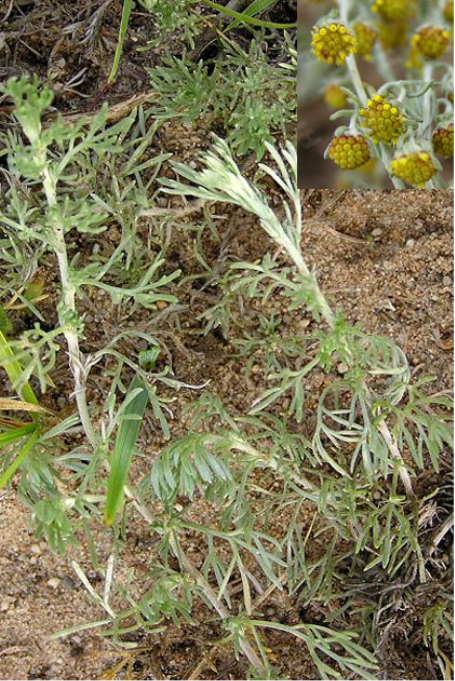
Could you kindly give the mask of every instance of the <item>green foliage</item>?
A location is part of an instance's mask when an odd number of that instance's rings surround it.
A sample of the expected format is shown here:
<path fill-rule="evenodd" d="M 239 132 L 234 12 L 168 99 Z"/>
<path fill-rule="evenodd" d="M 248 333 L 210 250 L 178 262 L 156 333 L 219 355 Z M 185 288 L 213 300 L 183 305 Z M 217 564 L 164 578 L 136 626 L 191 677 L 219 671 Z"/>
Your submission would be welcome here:
<path fill-rule="evenodd" d="M 110 474 L 107 487 L 107 495 L 105 511 L 105 521 L 107 525 L 112 525 L 123 498 L 123 493 L 129 468 L 139 432 L 140 427 L 148 400 L 148 392 L 141 378 L 136 376 L 131 383 L 119 414 L 119 425 L 114 448 L 110 463 Z"/>
<path fill-rule="evenodd" d="M 8 336 L 13 330 L 13 325 L 11 320 L 6 313 L 1 304 L 0 305 L 0 334 Z"/>
<path fill-rule="evenodd" d="M 119 36 L 112 67 L 108 79 L 108 86 L 115 82 L 122 52 L 125 38 L 127 31 L 130 14 L 132 6 L 132 0 L 123 0 L 121 21 L 119 31 Z"/>
<path fill-rule="evenodd" d="M 89 126 L 82 119 L 74 126 L 65 124 L 60 118 L 44 126 L 41 118 L 53 98 L 48 88 L 39 89 L 37 79 L 24 78 L 8 81 L 5 92 L 13 98 L 19 128 L 2 136 L 9 167 L 8 188 L 1 205 L 0 230 L 2 237 L 2 258 L 8 262 L 10 278 L 4 295 L 12 293 L 20 280 L 22 263 L 19 256 L 24 247 L 34 249 L 40 258 L 50 253 L 57 259 L 60 282 L 56 305 L 58 321 L 50 331 L 39 313 L 32 329 L 7 339 L 0 334 L 0 362 L 22 399 L 36 404 L 38 399 L 30 387 L 30 381 L 36 381 L 42 394 L 53 384 L 51 376 L 62 350 L 62 340 L 68 346 L 69 379 L 74 381 L 77 417 L 41 418 L 34 429 L 30 423 L 14 430 L 6 429 L 2 444 L 9 446 L 1 461 L 1 484 L 6 484 L 21 467 L 20 496 L 33 512 L 39 533 L 48 538 L 53 550 L 64 550 L 66 543 L 74 540 L 77 523 L 103 514 L 97 504 L 104 502 L 102 468 L 106 463 L 112 440 L 116 437 L 113 471 L 108 488 L 107 517 L 112 522 L 121 499 L 131 455 L 131 432 L 140 422 L 123 422 L 123 407 L 115 408 L 116 391 L 126 392 L 122 374 L 126 366 L 137 372 L 138 380 L 147 382 L 147 391 L 139 391 L 150 401 L 155 416 L 167 433 L 167 423 L 155 383 L 162 381 L 176 388 L 178 381 L 166 379 L 167 369 L 153 373 L 153 367 L 143 367 L 116 349 L 117 337 L 92 356 L 83 356 L 78 342 L 84 335 L 84 319 L 76 303 L 82 298 L 86 300 L 96 288 L 116 305 L 126 304 L 154 309 L 158 301 L 175 302 L 176 298 L 167 292 L 167 287 L 179 273 L 159 274 L 164 261 L 159 252 L 148 260 L 137 281 L 126 286 L 117 284 L 115 273 L 129 269 L 138 248 L 137 230 L 138 214 L 145 203 L 149 180 L 144 176 L 161 164 L 163 156 L 143 162 L 141 157 L 157 127 L 146 129 L 144 114 L 136 112 L 113 126 L 106 126 L 106 106 L 102 109 Z M 119 243 L 106 258 L 96 256 L 81 266 L 78 254 L 73 254 L 71 244 L 76 233 L 92 241 L 107 228 L 113 218 L 118 220 L 122 231 Z M 96 432 L 93 421 L 97 409 L 86 402 L 86 383 L 90 370 L 108 357 L 113 358 L 115 366 L 107 399 L 101 410 L 100 430 Z M 61 435 L 72 433 L 75 427 L 83 430 L 87 439 L 84 447 L 64 454 L 51 463 L 48 450 L 62 445 Z M 147 334 L 141 334 L 150 346 L 157 346 L 156 340 Z M 92 449 L 92 457 L 87 459 L 87 446 Z M 65 484 L 59 471 L 66 471 Z M 130 174 L 135 174 L 136 182 L 129 181 Z M 72 478 L 78 485 L 71 488 Z"/>
<path fill-rule="evenodd" d="M 452 597 L 448 594 L 441 594 L 441 598 L 425 612 L 423 620 L 424 625 L 423 630 L 423 638 L 426 646 L 429 647 L 430 645 L 437 656 L 439 652 L 439 633 L 444 632 L 449 638 L 453 638 L 453 610 Z"/>
<path fill-rule="evenodd" d="M 73 569 L 104 616 L 100 620 L 73 626 L 59 635 L 94 627 L 118 646 L 130 646 L 125 634 L 160 635 L 170 623 L 195 625 L 194 599 L 222 623 L 224 634 L 220 643 L 246 658 L 253 678 L 274 678 L 275 660 L 267 635 L 272 631 L 300 642 L 321 678 L 375 677 L 378 622 L 386 609 L 361 608 L 353 584 L 356 575 L 367 589 L 381 581 L 384 595 L 396 589 L 397 579 L 423 585 L 431 578 L 426 540 L 421 521 L 429 497 L 417 498 L 415 478 L 423 468 L 439 472 L 452 442 L 449 429 L 451 402 L 445 395 L 430 395 L 428 379 L 414 381 L 405 355 L 392 339 L 370 335 L 347 321 L 341 310 L 333 310 L 301 252 L 302 214 L 294 147 L 289 141 L 280 150 L 262 139 L 269 163 L 260 163 L 254 183 L 242 175 L 227 141 L 216 138 L 214 148 L 203 156 L 200 171 L 177 162 L 172 165 L 180 180 L 162 179 L 164 192 L 237 205 L 255 216 L 271 243 L 270 253 L 257 262 L 237 262 L 218 268 L 211 283 L 220 283 L 217 304 L 201 313 L 207 332 L 219 325 L 249 369 L 258 360 L 265 383 L 245 414 L 234 413 L 207 385 L 185 409 L 184 432 L 151 454 L 139 439 L 141 425 L 151 420 L 161 431 L 153 442 L 172 437 L 168 419 L 172 390 L 192 387 L 176 379 L 162 361 L 167 351 L 153 316 L 158 303 L 177 302 L 169 286 L 179 276 L 166 261 L 166 251 L 156 233 L 144 244 L 137 225 L 167 155 L 142 159 L 158 127 L 142 110 L 109 127 L 104 109 L 91 123 L 69 127 L 58 119 L 45 127 L 40 121 L 51 96 L 24 78 L 6 86 L 18 108 L 21 129 L 2 136 L 8 159 L 9 186 L 1 202 L 0 227 L 3 261 L 8 264 L 8 284 L 2 284 L 2 301 L 20 290 L 22 244 L 57 265 L 56 321 L 50 331 L 35 313 L 32 329 L 7 338 L 0 333 L 0 362 L 25 402 L 39 401 L 29 384 L 38 385 L 41 394 L 52 385 L 53 369 L 63 361 L 73 400 L 71 415 L 39 413 L 37 420 L 2 425 L 2 482 L 9 482 L 20 467 L 18 494 L 32 512 L 38 537 L 43 536 L 54 551 L 63 551 L 84 532 L 104 588 L 102 594 L 76 562 Z M 89 355 L 82 352 L 86 323 L 83 310 L 95 291 L 121 315 L 127 311 L 134 324 L 101 342 Z M 153 561 L 139 588 L 132 574 L 114 571 L 134 513 L 139 513 L 150 534 Z M 285 588 L 294 605 L 322 607 L 327 620 L 319 625 L 303 614 L 299 622 L 269 618 L 263 604 L 269 593 Z M 444 662 L 439 637 L 450 628 L 445 599 L 439 596 L 424 615 L 423 642 Z M 267 304 L 278 300 L 308 319 L 308 329 L 285 337 L 280 312 Z M 103 528 L 103 519 L 111 526 L 112 550 L 107 562 L 96 554 L 93 527 Z M 87 380 L 98 371 L 108 383 L 97 402 L 88 400 Z M 118 240 L 106 254 L 94 248 L 113 221 L 119 230 Z M 258 310 L 256 328 L 232 313 L 246 299 Z M 141 448 L 145 475 L 127 480 L 133 454 Z M 280 191 L 283 204 L 275 211 L 261 181 L 264 177 Z M 135 312 L 147 309 L 147 327 L 135 325 Z M 86 254 L 73 253 L 77 238 L 91 245 Z M 75 447 L 71 435 L 80 436 Z"/>
<path fill-rule="evenodd" d="M 168 120 L 175 117 L 191 123 L 199 119 L 202 124 L 207 126 L 222 125 L 231 146 L 240 156 L 254 150 L 260 160 L 265 151 L 265 141 L 273 141 L 273 135 L 280 131 L 285 132 L 286 125 L 295 118 L 295 107 L 294 78 L 282 64 L 273 65 L 262 47 L 260 38 L 251 40 L 248 52 L 244 51 L 236 42 L 223 38 L 224 55 L 214 63 L 213 70 L 209 71 L 203 62 L 194 63 L 185 55 L 181 58 L 170 56 L 164 57 L 161 65 L 150 70 L 151 87 L 161 94 L 155 116 L 159 119 Z M 289 41 L 289 51 L 293 47 Z"/>
<path fill-rule="evenodd" d="M 149 41 L 146 49 L 157 47 L 161 45 L 177 31 L 182 41 L 193 49 L 194 47 L 194 38 L 202 29 L 201 17 L 195 12 L 190 10 L 194 0 L 174 0 L 172 3 L 167 0 L 139 0 L 140 4 L 149 12 L 153 15 L 153 19 L 155 23 L 158 35 L 155 39 Z"/>

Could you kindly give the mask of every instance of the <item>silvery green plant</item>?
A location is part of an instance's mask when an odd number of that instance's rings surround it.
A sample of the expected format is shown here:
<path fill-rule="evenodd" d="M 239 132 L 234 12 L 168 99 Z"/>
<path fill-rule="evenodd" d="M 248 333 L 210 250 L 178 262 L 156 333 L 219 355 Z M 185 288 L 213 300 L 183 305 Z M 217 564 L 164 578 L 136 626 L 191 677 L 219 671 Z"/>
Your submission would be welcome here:
<path fill-rule="evenodd" d="M 421 584 L 429 581 L 428 560 L 419 532 L 419 519 L 429 499 L 416 497 L 413 479 L 426 467 L 439 471 L 442 453 L 452 450 L 451 401 L 447 396 L 429 393 L 430 377 L 413 383 L 406 356 L 390 338 L 371 335 L 346 321 L 341 310 L 333 310 L 306 262 L 300 244 L 303 223 L 300 195 L 296 185 L 296 152 L 290 142 L 280 151 L 267 144 L 273 166 L 259 163 L 259 169 L 274 180 L 284 195 L 281 217 L 271 208 L 262 190 L 243 177 L 224 140 L 217 139 L 213 150 L 203 155 L 204 170 L 199 172 L 178 163 L 172 163 L 179 176 L 190 182 L 162 180 L 166 192 L 194 196 L 207 201 L 232 203 L 256 215 L 261 226 L 287 259 L 288 265 L 266 255 L 261 263 L 234 263 L 223 284 L 230 290 L 266 298 L 275 290 L 289 298 L 288 309 L 309 312 L 320 327 L 300 340 L 300 354 L 295 368 L 274 366 L 267 378 L 270 387 L 252 403 L 249 415 L 232 420 L 219 402 L 206 396 L 194 425 L 206 427 L 206 434 L 192 433 L 161 453 L 150 474 L 151 495 L 171 507 L 180 492 L 192 499 L 197 490 L 220 509 L 219 527 L 241 530 L 254 542 L 256 560 L 269 581 L 276 584 L 277 570 L 282 570 L 290 593 L 309 604 L 314 598 L 329 603 L 342 583 L 338 570 L 343 565 L 368 576 L 380 567 L 392 581 L 404 573 Z M 309 501 L 331 537 L 325 556 L 312 563 L 306 556 L 306 542 L 300 512 Z M 232 562 L 225 564 L 216 553 L 216 537 L 221 540 L 224 534 L 199 528 L 207 537 L 209 554 L 203 567 L 217 578 L 222 593 L 238 560 L 231 544 Z M 320 394 L 313 428 L 305 428 L 305 382 L 316 368 L 329 376 Z M 273 516 L 285 508 L 293 509 L 286 536 L 266 540 L 264 531 Z M 289 410 L 278 416 L 273 408 L 284 397 L 290 397 Z M 243 625 L 254 630 L 258 625 L 247 606 Z M 282 480 L 282 490 L 273 495 L 267 483 L 272 478 Z M 197 460 L 195 445 L 206 455 L 210 473 Z M 348 541 L 349 550 L 340 550 L 338 540 Z M 264 476 L 263 485 L 254 477 L 260 470 Z M 335 368 L 343 363 L 345 371 L 341 377 Z M 324 679 L 329 674 L 326 668 L 318 667 Z M 251 594 L 244 593 L 245 603 L 251 603 Z M 187 526 L 180 515 L 176 525 Z M 249 500 L 254 490 L 254 506 Z"/>
<path fill-rule="evenodd" d="M 78 524 L 88 525 L 90 517 L 99 517 L 104 507 L 106 523 L 112 523 L 123 498 L 123 489 L 137 435 L 136 421 L 143 413 L 147 399 L 152 405 L 155 418 L 167 437 L 169 433 L 166 415 L 167 405 L 157 392 L 159 383 L 178 388 L 179 383 L 168 376 L 168 369 L 153 371 L 154 362 L 145 366 L 139 354 L 125 355 L 121 343 L 143 341 L 149 345 L 148 355 L 159 352 L 159 343 L 152 335 L 132 330 L 111 337 L 105 346 L 87 355 L 81 349 L 85 323 L 77 302 L 96 289 L 112 304 L 154 309 L 157 301 L 177 302 L 166 289 L 179 273 L 159 274 L 164 261 L 162 254 L 154 255 L 141 270 L 139 278 L 128 286 L 117 286 L 114 279 L 119 269 L 126 271 L 133 257 L 140 258 L 135 251 L 138 212 L 145 205 L 147 188 L 136 169 L 148 139 L 143 125 L 136 123 L 136 113 L 110 127 L 106 127 L 106 108 L 102 109 L 89 126 L 83 118 L 75 125 L 68 125 L 59 118 L 45 125 L 42 119 L 53 98 L 49 88 L 39 89 L 37 81 L 27 77 L 9 81 L 3 92 L 13 98 L 16 127 L 1 135 L 8 168 L 4 173 L 8 185 L 0 206 L 1 257 L 7 268 L 1 296 L 12 295 L 24 272 L 21 254 L 30 253 L 31 276 L 42 261 L 52 255 L 56 259 L 58 276 L 57 325 L 49 331 L 39 310 L 33 329 L 18 336 L 0 334 L 0 362 L 23 403 L 7 406 L 31 412 L 35 422 L 19 424 L 2 420 L 1 444 L 9 447 L 2 461 L 1 486 L 6 485 L 20 469 L 19 494 L 33 511 L 39 534 L 45 534 L 54 550 L 64 550 L 67 542 L 74 541 Z M 37 380 L 41 395 L 52 385 L 51 371 L 60 359 L 67 356 L 70 392 L 67 396 L 71 414 L 52 413 L 38 405 L 40 401 L 29 383 Z M 119 243 L 106 258 L 95 249 L 87 263 L 82 265 L 74 246 L 76 237 L 91 239 L 104 232 L 113 216 L 123 228 Z M 111 384 L 103 408 L 88 403 L 87 384 L 92 368 L 110 359 Z M 60 435 L 81 431 L 85 438 L 82 445 L 67 453 L 59 453 Z M 112 470 L 106 497 L 99 474 L 108 463 Z M 77 489 L 63 484 L 59 470 L 68 470 Z M 163 156 L 141 163 L 141 169 L 159 167 Z M 128 386 L 125 382 L 128 373 L 135 376 Z M 123 393 L 123 404 L 117 404 Z"/>
<path fill-rule="evenodd" d="M 259 263 L 233 263 L 230 275 L 222 275 L 225 300 L 234 305 L 232 293 L 239 290 L 256 298 L 278 292 L 289 297 L 289 309 L 310 312 L 320 329 L 301 338 L 295 370 L 274 362 L 267 390 L 252 403 L 249 415 L 230 415 L 218 397 L 206 391 L 187 408 L 191 417 L 189 433 L 165 446 L 137 488 L 136 500 L 157 542 L 156 574 L 166 574 L 170 585 L 168 601 L 151 589 L 138 601 L 116 581 L 113 570 L 106 571 L 104 594 L 119 590 L 129 602 L 125 610 L 114 610 L 76 566 L 84 585 L 108 614 L 107 618 L 83 626 L 102 626 L 101 633 L 122 644 L 122 633 L 138 629 L 158 634 L 165 618 L 175 616 L 175 588 L 180 582 L 180 616 L 193 624 L 191 601 L 198 595 L 219 618 L 226 633 L 218 643 L 231 645 L 236 656 L 244 655 L 250 666 L 249 678 L 278 678 L 267 648 L 267 631 L 275 630 L 303 641 L 320 678 L 344 678 L 353 672 L 364 678 L 374 678 L 379 665 L 373 654 L 381 613 L 365 610 L 361 627 L 356 620 L 356 575 L 363 585 L 384 574 L 384 594 L 396 588 L 398 579 L 417 584 L 430 580 L 428 547 L 422 545 L 421 520 L 433 491 L 425 498 L 416 498 L 413 477 L 426 466 L 439 470 L 442 451 L 451 447 L 449 398 L 427 395 L 424 382 L 413 384 L 405 355 L 390 339 L 370 335 L 347 323 L 340 310 L 333 311 L 301 252 L 302 212 L 296 181 L 296 153 L 290 142 L 280 151 L 268 145 L 272 165 L 259 164 L 260 171 L 273 179 L 284 195 L 282 217 L 271 208 L 263 191 L 243 177 L 226 143 L 217 138 L 213 150 L 203 155 L 204 170 L 198 172 L 180 163 L 172 163 L 177 174 L 191 183 L 162 179 L 166 193 L 194 196 L 206 201 L 232 203 L 256 215 L 261 226 L 286 257 L 288 264 L 268 255 Z M 304 622 L 291 625 L 266 618 L 262 612 L 263 594 L 285 587 L 290 597 L 302 607 L 315 603 L 342 611 L 331 626 Z M 329 379 L 319 397 L 316 422 L 310 430 L 304 425 L 306 378 L 321 369 Z M 317 559 L 309 557 L 307 548 L 317 522 L 317 536 L 326 535 L 325 550 Z M 187 533 L 201 538 L 200 567 L 186 553 Z M 202 497 L 212 509 L 210 525 L 195 521 L 193 512 Z M 291 397 L 288 413 L 274 410 L 281 397 Z M 230 588 L 234 579 L 241 582 L 241 601 Z M 285 516 L 285 528 L 278 534 L 273 519 Z M 340 377 L 334 366 L 344 362 L 347 371 Z M 308 505 L 312 508 L 313 520 L 308 527 Z"/>
<path fill-rule="evenodd" d="M 408 185 L 421 188 L 443 188 L 447 186 L 440 159 L 453 157 L 453 66 L 447 55 L 450 48 L 453 12 L 445 0 L 437 2 L 406 0 L 399 2 L 392 0 L 336 0 L 335 7 L 320 16 L 310 32 L 309 27 L 301 27 L 301 47 L 299 57 L 302 66 L 299 90 L 301 103 L 311 95 L 309 71 L 318 74 L 319 90 L 330 107 L 337 109 L 330 120 L 349 119 L 337 129 L 325 152 L 325 157 L 329 158 L 344 170 L 361 170 L 369 160 L 375 159 L 389 176 L 395 188 L 403 189 Z M 365 62 L 370 65 L 368 72 L 364 68 Z"/>
<path fill-rule="evenodd" d="M 248 415 L 230 415 L 218 397 L 205 390 L 189 407 L 190 432 L 166 445 L 138 485 L 128 484 L 127 476 L 147 401 L 167 437 L 166 404 L 156 391 L 161 382 L 176 388 L 179 384 L 154 366 L 160 348 L 156 338 L 134 330 L 113 337 L 105 347 L 86 356 L 80 348 L 84 325 L 77 302 L 91 288 L 104 290 L 119 307 L 123 301 L 152 308 L 157 300 L 174 301 L 165 289 L 173 276 L 158 276 L 162 256 L 147 264 L 139 281 L 125 288 L 114 284 L 126 262 L 135 263 L 135 219 L 147 204 L 147 189 L 137 168 L 149 133 L 141 120 L 128 138 L 135 117 L 106 128 L 102 111 L 89 127 L 67 127 L 60 119 L 43 127 L 41 114 L 50 101 L 50 93 L 25 79 L 8 83 L 7 92 L 14 100 L 20 129 L 3 138 L 8 161 L 8 188 L 1 207 L 2 248 L 14 274 L 14 257 L 25 245 L 40 256 L 50 255 L 56 258 L 59 278 L 58 324 L 52 333 L 35 326 L 42 351 L 33 355 L 30 338 L 0 337 L 0 361 L 33 418 L 2 462 L 2 483 L 20 471 L 19 493 L 32 510 L 38 528 L 55 548 L 63 550 L 81 525 L 87 532 L 99 518 L 115 528 L 111 557 L 101 566 L 94 548 L 93 561 L 105 584 L 101 594 L 76 562 L 73 567 L 93 600 L 104 611 L 102 620 L 76 625 L 57 636 L 93 626 L 120 647 L 128 647 L 127 632 L 160 635 L 170 622 L 195 623 L 193 600 L 199 597 L 219 622 L 224 633 L 219 643 L 247 661 L 251 678 L 277 678 L 266 635 L 273 630 L 302 641 L 321 678 L 374 677 L 379 665 L 374 654 L 378 615 L 367 614 L 361 627 L 355 617 L 356 591 L 345 575 L 373 580 L 378 570 L 385 576 L 386 590 L 400 577 L 422 583 L 430 580 L 427 564 L 431 557 L 419 531 L 428 499 L 415 495 L 414 476 L 424 467 L 440 468 L 442 450 L 450 446 L 448 398 L 428 395 L 424 383 L 412 383 L 405 355 L 391 340 L 370 335 L 351 325 L 329 304 L 301 250 L 302 212 L 296 181 L 296 153 L 291 143 L 279 151 L 268 144 L 271 164 L 258 167 L 274 181 L 283 194 L 282 217 L 271 208 L 262 188 L 243 177 L 226 143 L 220 139 L 205 157 L 202 172 L 174 163 L 178 175 L 193 184 L 162 180 L 167 192 L 237 205 L 252 213 L 288 262 L 267 255 L 260 263 L 234 263 L 224 283 L 229 301 L 238 291 L 256 298 L 278 291 L 289 298 L 289 309 L 312 314 L 320 330 L 294 340 L 284 364 L 269 353 L 270 370 L 266 391 L 255 400 Z M 52 421 L 28 385 L 35 376 L 64 339 L 76 406 L 75 414 Z M 121 538 L 133 518 L 130 509 L 147 521 L 154 548 L 150 587 L 137 591 L 116 576 Z M 321 604 L 337 612 L 328 622 L 288 624 L 266 617 L 262 607 L 269 594 L 284 587 L 297 605 Z M 74 234 L 100 235 L 112 213 L 123 227 L 120 243 L 109 256 L 83 264 L 69 254 Z M 87 398 L 87 375 L 104 358 L 114 359 L 107 399 L 102 406 L 91 405 Z M 305 381 L 316 370 L 324 372 L 328 379 L 318 401 L 316 421 L 310 429 L 305 423 Z M 143 356 L 128 356 L 118 348 L 123 339 L 145 339 L 150 346 Z M 316 522 L 318 535 L 325 535 L 325 552 L 315 560 L 306 551 Z M 64 454 L 58 436 L 76 430 L 84 434 L 83 444 Z M 195 520 L 193 510 L 201 499 L 212 509 L 210 523 Z M 200 537 L 200 556 L 188 555 L 188 533 Z M 2 435 L 17 435 L 17 425 L 2 423 Z M 288 412 L 276 413 L 281 398 L 290 396 Z M 126 147 L 131 158 L 119 166 L 115 161 Z M 448 618 L 428 616 L 428 630 Z M 278 534 L 273 522 L 278 516 L 287 520 Z M 348 369 L 341 378 L 333 368 L 341 362 Z M 308 527 L 304 512 L 310 506 L 314 519 Z M 43 392 L 52 376 L 42 369 Z M 28 356 L 34 356 L 34 371 L 28 371 Z M 263 329 L 273 335 L 274 319 Z M 110 468 L 107 489 L 104 468 Z M 161 159 L 147 161 L 158 168 Z"/>

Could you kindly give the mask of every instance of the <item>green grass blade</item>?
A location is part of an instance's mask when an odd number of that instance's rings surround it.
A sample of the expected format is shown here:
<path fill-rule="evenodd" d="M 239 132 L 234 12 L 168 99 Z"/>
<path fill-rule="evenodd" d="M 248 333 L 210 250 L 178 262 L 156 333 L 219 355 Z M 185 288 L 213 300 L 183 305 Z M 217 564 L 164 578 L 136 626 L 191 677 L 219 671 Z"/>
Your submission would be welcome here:
<path fill-rule="evenodd" d="M 22 449 L 15 459 L 6 470 L 0 477 L 0 489 L 6 485 L 13 476 L 16 471 L 22 463 L 25 458 L 30 451 L 36 443 L 39 437 L 40 429 L 36 428 L 35 432 L 31 435 L 27 442 L 24 445 Z"/>
<path fill-rule="evenodd" d="M 244 16 L 248 16 L 253 17 L 266 11 L 277 3 L 277 0 L 253 0 L 248 7 L 245 8 L 242 13 Z M 236 20 L 233 20 L 229 25 L 224 32 L 226 32 L 240 23 Z"/>
<path fill-rule="evenodd" d="M 108 79 L 108 85 L 112 85 L 115 80 L 122 52 L 130 15 L 132 6 L 132 0 L 124 0 L 118 40 L 113 63 Z"/>
<path fill-rule="evenodd" d="M 137 439 L 148 399 L 148 392 L 143 381 L 139 376 L 135 376 L 130 385 L 126 400 L 133 390 L 141 389 L 126 405 L 122 412 L 122 419 L 120 423 L 111 460 L 111 468 L 108 483 L 105 511 L 105 523 L 109 526 L 113 524 L 116 514 L 123 499 L 124 487 L 131 462 L 133 452 Z M 131 415 L 137 418 L 130 419 Z"/>
<path fill-rule="evenodd" d="M 6 432 L 0 434 L 0 448 L 15 441 L 26 435 L 33 433 L 38 427 L 36 423 L 32 423 L 27 425 L 9 430 Z"/>
<path fill-rule="evenodd" d="M 277 23 L 255 19 L 247 14 L 245 13 L 240 13 L 229 9 L 211 0 L 201 0 L 206 4 L 217 11 L 225 14 L 237 20 L 237 21 L 247 23 L 254 26 L 277 29 L 287 29 L 294 28 L 298 25 L 295 23 L 285 24 Z"/>
<path fill-rule="evenodd" d="M 18 361 L 14 359 L 14 354 L 7 340 L 0 330 L 0 364 L 4 369 L 13 385 L 17 384 L 22 374 L 22 369 Z M 39 403 L 29 383 L 27 381 L 18 392 L 23 401 L 33 404 L 38 405 Z M 37 419 L 38 415 L 33 413 L 32 418 Z"/>

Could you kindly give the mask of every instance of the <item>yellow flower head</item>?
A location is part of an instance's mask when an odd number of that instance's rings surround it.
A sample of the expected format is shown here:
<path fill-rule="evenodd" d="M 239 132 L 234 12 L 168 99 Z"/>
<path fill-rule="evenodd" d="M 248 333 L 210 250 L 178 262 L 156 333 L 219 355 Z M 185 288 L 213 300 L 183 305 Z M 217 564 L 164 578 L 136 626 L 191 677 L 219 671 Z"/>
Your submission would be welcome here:
<path fill-rule="evenodd" d="M 339 23 L 332 23 L 332 24 L 313 29 L 312 46 L 313 53 L 317 56 L 318 59 L 328 64 L 333 64 L 342 65 L 348 55 L 355 52 L 356 44 L 355 36 L 351 30 Z"/>
<path fill-rule="evenodd" d="M 377 26 L 379 33 L 379 40 L 383 47 L 387 50 L 407 44 L 407 24 L 403 21 L 399 21 L 388 24 L 379 22 Z"/>
<path fill-rule="evenodd" d="M 369 24 L 361 22 L 356 22 L 354 25 L 354 30 L 356 41 L 357 41 L 356 54 L 363 56 L 366 60 L 371 61 L 371 54 L 378 35 L 374 28 Z"/>
<path fill-rule="evenodd" d="M 385 98 L 377 94 L 367 102 L 367 107 L 359 110 L 361 118 L 361 126 L 372 131 L 368 133 L 372 140 L 376 143 L 382 142 L 388 144 L 395 144 L 399 138 L 405 131 L 405 117 L 397 107 L 391 105 Z"/>
<path fill-rule="evenodd" d="M 348 103 L 347 97 L 346 95 L 337 84 L 333 83 L 326 86 L 324 93 L 324 100 L 332 109 L 337 110 L 342 109 L 346 107 Z"/>
<path fill-rule="evenodd" d="M 395 157 L 391 162 L 390 167 L 391 174 L 401 179 L 412 186 L 419 188 L 423 188 L 428 181 L 435 175 L 437 169 L 431 157 L 428 153 L 421 151 L 417 151 Z"/>
<path fill-rule="evenodd" d="M 416 48 L 421 55 L 428 59 L 437 59 L 444 55 L 449 42 L 450 34 L 448 30 L 439 27 L 427 26 L 420 29 L 413 37 L 411 41 L 411 45 Z"/>
<path fill-rule="evenodd" d="M 437 129 L 434 133 L 432 139 L 434 151 L 439 154 L 447 158 L 453 157 L 454 153 L 454 124 L 452 123 L 444 127 Z"/>
<path fill-rule="evenodd" d="M 415 4 L 414 0 L 375 0 L 372 6 L 372 11 L 376 12 L 385 21 L 391 21 L 389 22 L 405 20 L 415 15 Z"/>
<path fill-rule="evenodd" d="M 334 137 L 328 149 L 328 155 L 341 169 L 355 169 L 365 164 L 370 158 L 370 152 L 367 141 L 362 135 L 343 134 Z"/>

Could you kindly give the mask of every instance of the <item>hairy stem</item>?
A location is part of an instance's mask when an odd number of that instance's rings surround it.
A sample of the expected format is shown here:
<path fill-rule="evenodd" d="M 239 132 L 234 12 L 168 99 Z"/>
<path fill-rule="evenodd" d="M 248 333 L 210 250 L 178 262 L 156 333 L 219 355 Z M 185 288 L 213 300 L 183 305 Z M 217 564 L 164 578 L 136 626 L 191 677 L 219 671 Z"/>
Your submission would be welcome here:
<path fill-rule="evenodd" d="M 96 449 L 97 439 L 89 412 L 86 398 L 85 373 L 83 358 L 80 350 L 78 334 L 68 325 L 65 315 L 76 315 L 75 295 L 77 290 L 71 280 L 69 263 L 63 227 L 57 218 L 53 218 L 52 225 L 54 240 L 54 248 L 58 263 L 62 292 L 61 307 L 59 311 L 59 321 L 64 330 L 65 338 L 67 342 L 70 368 L 74 379 L 74 393 L 82 426 L 91 445 Z M 48 167 L 47 166 L 43 172 L 43 184 L 49 208 L 55 210 L 57 206 L 56 187 Z"/>

